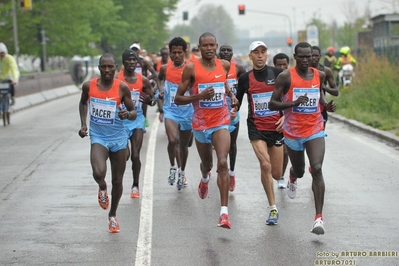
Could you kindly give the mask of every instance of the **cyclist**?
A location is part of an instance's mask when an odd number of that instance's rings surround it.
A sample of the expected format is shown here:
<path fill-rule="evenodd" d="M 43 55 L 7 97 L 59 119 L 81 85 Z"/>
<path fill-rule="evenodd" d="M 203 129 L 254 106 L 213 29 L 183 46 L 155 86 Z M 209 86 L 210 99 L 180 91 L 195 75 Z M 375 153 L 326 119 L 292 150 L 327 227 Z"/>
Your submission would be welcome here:
<path fill-rule="evenodd" d="M 339 84 L 339 82 L 342 82 L 343 73 L 342 68 L 344 65 L 349 64 L 353 66 L 354 68 L 357 64 L 357 62 L 355 58 L 351 55 L 351 49 L 347 46 L 343 46 L 339 51 L 341 55 L 338 59 L 335 65 L 335 69 L 338 71 L 337 84 Z"/>
<path fill-rule="evenodd" d="M 11 105 L 15 104 L 14 94 L 15 96 L 15 90 L 14 86 L 18 83 L 19 79 L 19 75 L 20 75 L 17 64 L 13 56 L 9 54 L 8 55 L 8 50 L 5 44 L 1 42 L 0 43 L 0 81 L 2 82 L 6 82 L 10 83 Z M 6 116 L 9 124 L 9 118 L 10 114 L 8 111 L 8 106 L 6 106 Z M 1 111 L 2 109 L 2 105 L 0 109 Z"/>

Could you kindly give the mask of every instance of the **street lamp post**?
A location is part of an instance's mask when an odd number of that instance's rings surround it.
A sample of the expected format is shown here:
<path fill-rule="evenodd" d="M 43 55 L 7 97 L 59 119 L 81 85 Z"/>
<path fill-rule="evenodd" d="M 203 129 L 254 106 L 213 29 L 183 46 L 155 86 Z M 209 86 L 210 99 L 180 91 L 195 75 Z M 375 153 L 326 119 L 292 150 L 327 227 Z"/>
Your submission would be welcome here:
<path fill-rule="evenodd" d="M 17 65 L 18 65 L 19 48 L 18 39 L 18 33 L 17 20 L 16 5 L 15 0 L 11 0 L 12 8 L 13 29 L 14 44 L 15 54 Z"/>

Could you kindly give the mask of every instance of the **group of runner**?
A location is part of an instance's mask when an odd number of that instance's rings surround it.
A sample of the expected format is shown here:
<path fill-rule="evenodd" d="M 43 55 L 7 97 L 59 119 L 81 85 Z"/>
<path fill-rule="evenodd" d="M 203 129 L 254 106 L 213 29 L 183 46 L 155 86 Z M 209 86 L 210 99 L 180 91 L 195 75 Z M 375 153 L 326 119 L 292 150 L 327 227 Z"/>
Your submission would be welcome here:
<path fill-rule="evenodd" d="M 289 158 L 291 162 L 287 193 L 290 198 L 295 198 L 298 178 L 302 177 L 305 171 L 304 151 L 307 151 L 309 162 L 316 208 L 316 214 L 311 232 L 324 235 L 322 212 L 325 191 L 322 170 L 325 137 L 322 111 L 335 111 L 336 107 L 334 101 L 326 102 L 324 91 L 338 95 L 334 79 L 329 76 L 328 68 L 320 66 L 320 49 L 302 41 L 295 46 L 294 58 L 297 66 L 289 68 L 289 57 L 285 55 L 275 55 L 274 67 L 266 65 L 268 47 L 261 41 L 252 42 L 249 47 L 249 58 L 253 64 L 253 69 L 247 72 L 242 66 L 232 61 L 233 51 L 231 45 L 223 45 L 219 47 L 215 36 L 208 32 L 200 35 L 198 47 L 201 57 L 190 55 L 189 44 L 179 37 L 173 38 L 161 52 L 162 60 L 154 75 L 148 77 L 137 72 L 137 68 L 146 64 L 139 56 L 140 45 L 136 43 L 122 54 L 123 70 L 114 78 L 117 67 L 113 54 L 104 54 L 99 61 L 101 76 L 83 84 L 79 107 L 81 122 L 80 137 L 88 136 L 87 115 L 90 111 L 91 164 L 95 181 L 99 184 L 98 201 L 102 209 L 108 209 L 109 201 L 105 179 L 106 171 L 106 160 L 110 158 L 112 174 L 111 207 L 108 215 L 110 232 L 120 232 L 116 211 L 122 192 L 122 180 L 127 158 L 131 154 L 133 177 L 131 198 L 139 197 L 140 152 L 145 126 L 143 104 L 154 106 L 156 102 L 154 89 L 149 79 L 155 80 L 158 91 L 160 119 L 164 123 L 168 142 L 167 150 L 170 163 L 168 182 L 181 190 L 187 183 L 185 172 L 190 142 L 194 137 L 200 160 L 201 177 L 198 188 L 198 194 L 201 199 L 207 198 L 210 178 L 213 167 L 213 149 L 217 158 L 216 172 L 221 204 L 218 226 L 231 229 L 228 210 L 228 194 L 235 189 L 235 162 L 237 151 L 236 141 L 238 133 L 240 116 L 239 111 L 245 93 L 248 99 L 248 136 L 260 166 L 262 183 L 269 203 L 269 213 L 265 223 L 272 226 L 278 223 L 279 215 L 275 200 L 273 179 L 278 180 L 278 188 L 285 188 L 284 174 Z M 130 138 L 131 151 L 127 145 Z M 324 86 L 326 79 L 329 86 Z"/>

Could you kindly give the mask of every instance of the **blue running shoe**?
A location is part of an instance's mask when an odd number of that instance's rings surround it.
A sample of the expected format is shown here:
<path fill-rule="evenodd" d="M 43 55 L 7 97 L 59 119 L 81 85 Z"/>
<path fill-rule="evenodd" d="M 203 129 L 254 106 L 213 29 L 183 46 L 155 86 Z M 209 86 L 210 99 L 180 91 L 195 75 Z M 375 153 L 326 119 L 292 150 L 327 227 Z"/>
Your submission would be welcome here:
<path fill-rule="evenodd" d="M 279 215 L 277 210 L 275 209 L 274 209 L 270 211 L 269 216 L 265 223 L 267 225 L 274 225 L 278 224 Z"/>

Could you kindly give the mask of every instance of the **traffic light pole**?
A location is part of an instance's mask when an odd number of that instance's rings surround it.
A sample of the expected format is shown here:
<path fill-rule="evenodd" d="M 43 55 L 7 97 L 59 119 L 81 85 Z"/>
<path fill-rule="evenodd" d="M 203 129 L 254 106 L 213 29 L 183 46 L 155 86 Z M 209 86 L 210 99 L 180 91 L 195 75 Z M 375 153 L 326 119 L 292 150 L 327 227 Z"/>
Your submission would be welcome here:
<path fill-rule="evenodd" d="M 278 13 L 265 11 L 254 10 L 246 9 L 247 11 L 255 13 L 268 14 L 278 16 L 282 16 L 286 18 L 287 18 L 289 26 L 289 30 L 290 38 L 293 38 L 292 29 L 292 25 L 291 18 L 287 15 L 282 13 Z M 291 52 L 293 55 L 293 48 L 291 45 Z"/>
<path fill-rule="evenodd" d="M 11 1 L 12 7 L 12 12 L 13 26 L 13 30 L 14 44 L 15 56 L 17 64 L 18 65 L 19 50 L 18 35 L 17 18 L 17 10 L 15 0 L 13 0 Z"/>

